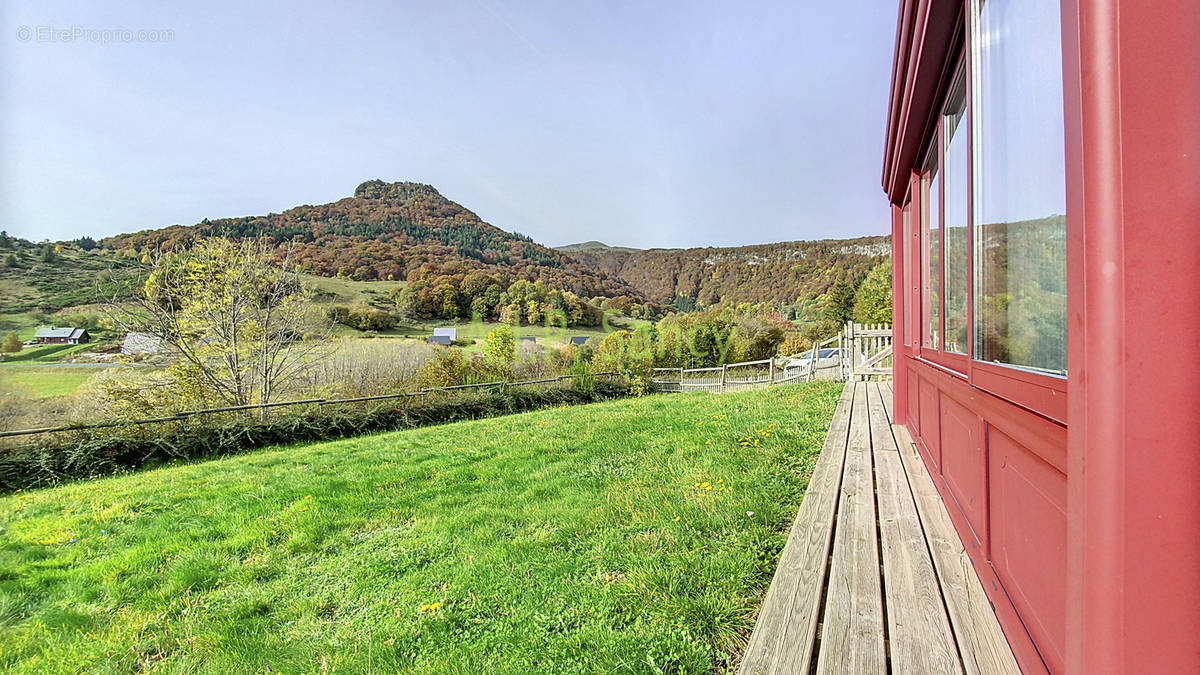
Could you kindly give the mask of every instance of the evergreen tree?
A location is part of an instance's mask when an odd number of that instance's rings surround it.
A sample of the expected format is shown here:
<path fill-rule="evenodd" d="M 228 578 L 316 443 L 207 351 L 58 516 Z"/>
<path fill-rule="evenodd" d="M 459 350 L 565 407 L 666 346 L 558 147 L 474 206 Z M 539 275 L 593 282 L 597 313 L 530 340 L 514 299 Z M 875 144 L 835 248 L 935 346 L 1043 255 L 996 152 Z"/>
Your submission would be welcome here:
<path fill-rule="evenodd" d="M 826 305 L 823 314 L 824 319 L 841 326 L 852 319 L 855 301 L 855 287 L 843 277 L 833 287 L 829 292 Z"/>

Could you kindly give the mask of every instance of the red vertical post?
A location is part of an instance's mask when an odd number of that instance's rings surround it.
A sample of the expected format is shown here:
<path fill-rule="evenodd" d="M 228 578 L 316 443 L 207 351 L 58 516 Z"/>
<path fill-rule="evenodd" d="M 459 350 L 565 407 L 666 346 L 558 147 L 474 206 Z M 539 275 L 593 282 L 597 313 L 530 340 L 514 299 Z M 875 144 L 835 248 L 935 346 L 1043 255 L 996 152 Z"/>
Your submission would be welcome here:
<path fill-rule="evenodd" d="M 904 331 L 907 319 L 904 289 L 906 285 L 904 248 L 908 243 L 905 239 L 902 207 L 891 205 L 892 258 L 892 300 L 893 314 L 892 321 L 893 418 L 894 424 L 906 424 L 907 420 L 908 396 L 906 363 L 904 345 Z"/>
<path fill-rule="evenodd" d="M 1068 182 L 1069 423 L 1067 672 L 1200 672 L 1200 489 L 1200 414 L 1200 379 L 1194 365 L 1200 325 L 1200 111 L 1200 80 L 1194 73 L 1200 61 L 1200 7 L 1192 0 L 1063 0 Z"/>

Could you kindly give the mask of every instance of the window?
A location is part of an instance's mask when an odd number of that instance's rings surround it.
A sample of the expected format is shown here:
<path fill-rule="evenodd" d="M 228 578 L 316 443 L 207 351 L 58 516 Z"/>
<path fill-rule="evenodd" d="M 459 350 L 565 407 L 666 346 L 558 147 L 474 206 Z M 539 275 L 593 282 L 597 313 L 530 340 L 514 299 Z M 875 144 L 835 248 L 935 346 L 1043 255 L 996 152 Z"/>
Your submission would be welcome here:
<path fill-rule="evenodd" d="M 939 175 L 940 155 L 936 141 L 922 169 L 922 246 L 923 255 L 922 276 L 922 346 L 931 349 L 940 349 L 940 287 L 941 283 L 940 240 L 941 217 L 940 212 L 941 197 Z"/>
<path fill-rule="evenodd" d="M 943 249 L 944 281 L 944 351 L 966 355 L 968 343 L 968 287 L 971 279 L 968 264 L 968 169 L 967 98 L 964 72 L 961 67 L 949 94 L 941 119 L 944 157 L 944 245 Z"/>
<path fill-rule="evenodd" d="M 1066 375 L 1066 275 L 1064 118 L 1059 3 L 1040 0 L 976 0 L 974 52 L 975 91 L 974 116 L 974 233 L 975 359 L 1055 374 Z"/>
<path fill-rule="evenodd" d="M 914 252 L 912 232 L 912 200 L 906 201 L 901 213 L 902 223 L 901 231 L 903 250 L 903 256 L 902 279 L 909 279 L 913 268 Z M 911 294 L 906 292 L 901 296 L 904 300 L 905 309 L 904 313 L 903 340 L 905 346 L 912 345 L 916 332 L 914 328 L 917 324 L 913 317 L 915 313 L 911 299 Z"/>

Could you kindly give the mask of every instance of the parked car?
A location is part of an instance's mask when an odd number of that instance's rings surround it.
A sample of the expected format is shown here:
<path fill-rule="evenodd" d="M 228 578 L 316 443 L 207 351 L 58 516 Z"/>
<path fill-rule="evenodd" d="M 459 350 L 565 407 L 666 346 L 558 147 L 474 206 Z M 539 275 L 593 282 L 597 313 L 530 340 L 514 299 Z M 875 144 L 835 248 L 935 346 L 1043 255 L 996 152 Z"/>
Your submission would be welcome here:
<path fill-rule="evenodd" d="M 824 348 L 818 350 L 815 370 L 823 374 L 829 374 L 830 369 L 840 368 L 841 362 L 841 350 L 837 348 Z M 812 351 L 788 360 L 784 365 L 785 375 L 797 375 L 809 371 Z"/>

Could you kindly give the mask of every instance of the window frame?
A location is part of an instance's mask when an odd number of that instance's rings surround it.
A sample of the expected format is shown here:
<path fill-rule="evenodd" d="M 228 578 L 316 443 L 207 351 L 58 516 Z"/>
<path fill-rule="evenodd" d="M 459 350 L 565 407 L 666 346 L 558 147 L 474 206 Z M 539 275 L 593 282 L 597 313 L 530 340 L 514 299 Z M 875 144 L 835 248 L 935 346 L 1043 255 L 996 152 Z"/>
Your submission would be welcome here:
<path fill-rule="evenodd" d="M 981 115 L 986 114 L 979 106 L 980 89 L 978 79 L 980 53 L 976 49 L 980 12 L 984 2 L 997 0 L 964 0 L 967 25 L 966 29 L 964 53 L 969 56 L 967 65 L 969 108 L 971 112 L 968 127 L 968 174 L 969 190 L 968 205 L 969 269 L 971 281 L 968 290 L 968 333 L 970 361 L 968 365 L 968 381 L 973 386 L 1063 424 L 1067 422 L 1067 404 L 1068 376 L 1040 372 L 1016 365 L 992 363 L 975 359 L 975 292 L 976 270 L 973 258 L 975 237 L 974 229 L 975 209 L 974 201 L 976 132 Z M 1067 86 L 1063 67 L 1064 92 Z M 1070 329 L 1068 325 L 1068 345 Z"/>
<path fill-rule="evenodd" d="M 916 246 L 913 274 L 913 332 L 909 349 L 915 358 L 966 382 L 972 387 L 1062 424 L 1067 424 L 1067 377 L 1032 370 L 1013 365 L 989 363 L 975 359 L 975 275 L 974 244 L 975 206 L 974 202 L 976 129 L 980 113 L 975 44 L 981 0 L 963 0 L 964 18 L 958 27 L 951 51 L 938 88 L 935 106 L 918 168 L 914 170 L 906 203 L 914 209 L 910 221 L 914 235 L 908 240 Z M 938 182 L 938 196 L 926 195 L 927 159 L 936 149 L 938 171 L 944 174 L 945 166 L 942 119 L 951 90 L 961 70 L 967 87 L 967 233 L 967 334 L 966 354 L 945 352 L 945 175 Z M 929 249 L 924 234 L 928 208 L 927 199 L 938 199 L 938 243 L 940 272 L 938 283 L 939 314 L 938 318 L 939 344 L 935 347 L 924 346 L 929 321 L 925 277 L 929 262 Z"/>
<path fill-rule="evenodd" d="M 918 357 L 963 379 L 968 379 L 972 359 L 971 344 L 972 328 L 971 321 L 972 299 L 970 285 L 968 285 L 968 344 L 966 354 L 945 351 L 945 258 L 945 147 L 942 119 L 952 87 L 961 74 L 966 84 L 969 110 L 972 85 L 966 57 L 966 50 L 960 38 L 958 46 L 952 52 L 956 54 L 943 74 L 931 127 L 925 147 L 924 158 L 919 170 L 919 179 L 922 185 L 921 196 L 925 196 L 931 155 L 936 153 L 939 176 L 937 195 L 929 195 L 929 201 L 937 200 L 939 268 L 938 291 L 938 344 L 934 347 L 925 346 L 927 296 L 924 291 L 924 277 L 921 284 L 922 330 Z M 970 152 L 972 138 L 969 114 L 966 129 L 968 146 L 967 200 L 968 198 L 967 237 L 969 242 L 972 235 L 970 191 L 972 176 L 970 168 L 972 158 Z M 928 267 L 928 248 L 923 240 L 921 251 L 922 275 Z M 925 230 L 925 221 L 928 217 L 928 204 L 921 202 L 921 233 Z M 968 273 L 972 268 L 971 251 L 968 245 L 967 258 Z"/>
<path fill-rule="evenodd" d="M 913 228 L 913 214 L 919 205 L 914 200 L 913 180 L 910 180 L 908 191 L 901 208 L 901 224 L 900 233 L 902 238 L 901 261 L 893 261 L 893 265 L 900 265 L 901 279 L 908 279 L 913 265 L 914 258 L 919 257 L 919 252 L 914 248 L 912 236 Z M 915 312 L 908 308 L 915 307 L 910 300 L 912 296 L 907 293 L 901 293 L 900 298 L 902 303 L 907 305 L 904 315 L 904 324 L 901 331 L 904 347 L 911 353 L 914 343 L 914 327 L 919 321 L 919 311 Z M 915 321 L 913 317 L 915 313 L 918 317 Z"/>

